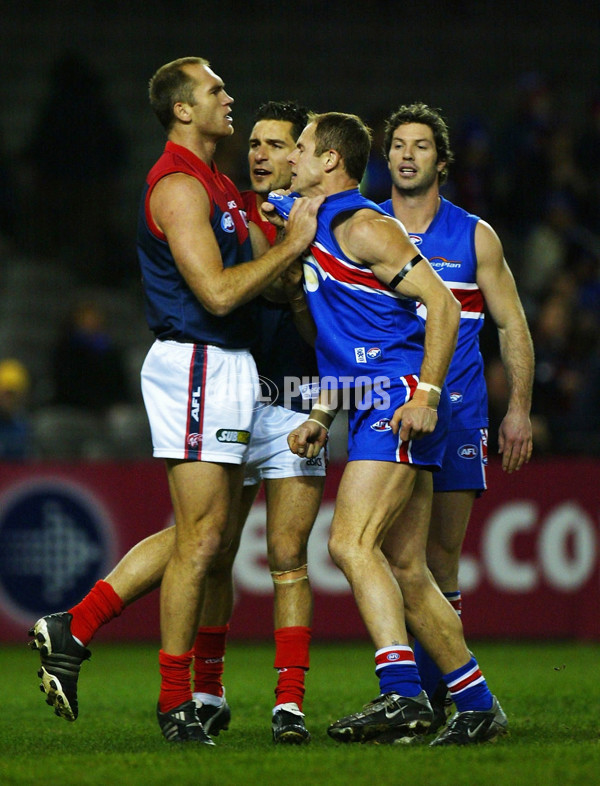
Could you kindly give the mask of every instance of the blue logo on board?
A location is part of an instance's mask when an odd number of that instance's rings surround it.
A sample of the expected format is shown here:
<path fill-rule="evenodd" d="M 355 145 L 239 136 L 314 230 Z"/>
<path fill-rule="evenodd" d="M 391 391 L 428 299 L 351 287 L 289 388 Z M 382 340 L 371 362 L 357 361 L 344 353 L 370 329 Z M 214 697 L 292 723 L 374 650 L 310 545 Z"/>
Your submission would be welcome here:
<path fill-rule="evenodd" d="M 85 488 L 61 479 L 45 478 L 26 482 L 6 493 L 0 503 L 0 599 L 9 614 L 30 621 L 48 613 L 69 608 L 79 601 L 97 580 L 104 577 L 114 560 L 112 525 L 104 509 Z"/>

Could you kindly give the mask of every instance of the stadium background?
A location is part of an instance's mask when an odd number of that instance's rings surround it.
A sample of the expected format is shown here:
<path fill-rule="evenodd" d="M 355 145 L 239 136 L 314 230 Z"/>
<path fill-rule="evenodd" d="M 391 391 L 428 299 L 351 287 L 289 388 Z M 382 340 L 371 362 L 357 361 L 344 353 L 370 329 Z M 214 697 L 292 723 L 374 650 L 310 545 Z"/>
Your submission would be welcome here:
<path fill-rule="evenodd" d="M 586 281 L 577 280 L 586 297 L 572 309 L 585 326 L 585 343 L 573 369 L 583 390 L 598 366 L 598 297 L 599 175 L 600 123 L 596 131 L 596 154 L 590 140 L 600 100 L 600 9 L 577 2 L 476 2 L 469 0 L 400 4 L 386 0 L 366 4 L 299 0 L 289 7 L 269 2 L 89 2 L 3 2 L 0 32 L 0 358 L 17 357 L 27 366 L 33 382 L 27 408 L 36 439 L 31 461 L 0 464 L 0 640 L 21 639 L 24 627 L 42 613 L 70 605 L 139 538 L 170 522 L 168 496 L 160 464 L 149 459 L 149 441 L 136 375 L 150 339 L 144 324 L 133 243 L 139 190 L 146 172 L 163 146 L 162 132 L 147 106 L 146 81 L 161 63 L 189 53 L 207 57 L 234 97 L 235 138 L 221 146 L 218 164 L 245 188 L 245 144 L 255 106 L 267 98 L 295 98 L 315 109 L 360 113 L 373 127 L 396 104 L 419 99 L 444 109 L 458 162 L 447 193 L 453 199 L 470 199 L 500 233 L 534 328 L 549 296 L 546 287 L 536 289 L 524 250 L 553 200 L 564 199 L 575 209 L 575 246 L 590 258 Z M 599 638 L 599 553 L 600 407 L 564 425 L 565 401 L 540 385 L 536 416 L 540 439 L 533 462 L 516 477 L 505 478 L 492 460 L 490 491 L 476 504 L 463 565 L 467 633 L 476 636 Z M 55 405 L 50 360 L 68 305 L 84 297 L 100 304 L 126 365 L 132 400 L 106 414 Z M 317 594 L 315 632 L 322 639 L 365 636 L 342 578 L 325 557 L 324 539 L 343 452 L 339 433 L 334 437 L 334 461 L 326 499 L 313 540 L 313 581 Z M 270 636 L 270 588 L 262 554 L 263 507 L 259 500 L 251 517 L 237 568 L 239 596 L 231 634 L 249 638 Z M 101 633 L 105 638 L 137 638 L 157 632 L 156 598 L 151 598 Z M 78 132 L 73 136 L 49 126 L 45 113 L 62 62 L 68 64 L 69 81 L 54 95 L 59 116 Z M 550 138 L 518 169 L 517 149 L 538 126 Z M 99 151 L 92 143 L 90 89 L 96 87 L 105 137 Z M 491 367 L 497 353 L 492 331 L 485 331 L 484 348 Z M 524 129 L 522 108 L 541 104 L 544 110 Z M 483 149 L 484 167 L 458 167 Z M 378 188 L 376 158 L 366 188 Z M 48 180 L 48 158 L 56 169 Z"/>

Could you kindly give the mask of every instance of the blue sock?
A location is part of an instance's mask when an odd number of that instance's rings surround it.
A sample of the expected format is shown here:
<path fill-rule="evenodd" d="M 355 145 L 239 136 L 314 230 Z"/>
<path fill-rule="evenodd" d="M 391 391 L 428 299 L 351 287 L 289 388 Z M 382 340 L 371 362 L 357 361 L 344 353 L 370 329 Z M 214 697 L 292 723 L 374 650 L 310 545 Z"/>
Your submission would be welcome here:
<path fill-rule="evenodd" d="M 493 697 L 474 657 L 472 657 L 465 665 L 443 676 L 450 692 L 458 712 L 473 711 L 485 711 L 490 709 L 493 702 Z"/>
<path fill-rule="evenodd" d="M 443 676 L 442 672 L 427 652 L 416 639 L 413 646 L 415 659 L 421 680 L 422 685 L 428 696 L 431 699 L 439 683 L 443 680 Z M 453 607 L 459 616 L 461 616 L 461 593 L 459 589 L 458 591 L 444 593 L 444 595 Z"/>
<path fill-rule="evenodd" d="M 428 696 L 431 699 L 440 681 L 443 677 L 442 672 L 419 642 L 416 639 L 413 646 L 416 664 L 422 685 Z"/>
<path fill-rule="evenodd" d="M 376 663 L 375 672 L 379 680 L 381 694 L 393 692 L 406 697 L 415 697 L 421 692 L 422 688 L 417 667 L 414 661 L 412 650 L 406 646 L 393 646 L 378 650 L 375 655 Z"/>

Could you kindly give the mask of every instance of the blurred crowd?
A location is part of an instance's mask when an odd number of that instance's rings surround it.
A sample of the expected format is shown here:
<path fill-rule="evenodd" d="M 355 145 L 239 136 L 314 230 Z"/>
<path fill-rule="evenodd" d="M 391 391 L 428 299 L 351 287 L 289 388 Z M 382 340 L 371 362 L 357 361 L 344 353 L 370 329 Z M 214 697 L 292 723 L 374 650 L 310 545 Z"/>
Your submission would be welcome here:
<path fill-rule="evenodd" d="M 442 193 L 454 202 L 488 221 L 499 234 L 518 286 L 534 340 L 536 364 L 532 412 L 536 455 L 566 453 L 600 455 L 600 96 L 590 96 L 579 117 L 563 115 L 553 85 L 542 73 L 523 74 L 513 91 L 514 102 L 501 128 L 484 117 L 469 116 L 449 125 L 456 160 Z M 0 291 L 6 295 L 6 275 L 12 261 L 23 254 L 67 270 L 76 292 L 94 287 L 109 289 L 117 297 L 120 290 L 140 289 L 134 247 L 135 215 L 130 216 L 131 238 L 121 232 L 121 187 L 129 165 L 129 143 L 109 105 L 101 79 L 83 56 L 68 51 L 55 63 L 47 99 L 19 157 L 5 156 L 0 138 Z M 122 405 L 140 406 L 125 368 L 122 324 L 105 324 L 106 315 L 94 300 L 65 298 L 61 326 L 56 334 L 49 364 L 51 376 L 47 396 L 35 395 L 36 380 L 24 359 L 2 345 L 2 313 L 0 317 L 0 459 L 21 459 L 37 455 L 28 426 L 28 415 L 38 406 L 67 406 L 101 418 Z M 494 330 L 488 325 L 481 334 L 490 401 L 490 451 L 496 450 L 497 427 L 506 409 L 507 391 Z M 381 148 L 383 121 L 391 106 L 366 118 L 374 133 L 373 153 L 361 189 L 378 202 L 390 197 L 390 182 Z M 247 183 L 244 137 L 240 134 L 236 144 L 224 147 L 217 164 L 243 188 Z"/>

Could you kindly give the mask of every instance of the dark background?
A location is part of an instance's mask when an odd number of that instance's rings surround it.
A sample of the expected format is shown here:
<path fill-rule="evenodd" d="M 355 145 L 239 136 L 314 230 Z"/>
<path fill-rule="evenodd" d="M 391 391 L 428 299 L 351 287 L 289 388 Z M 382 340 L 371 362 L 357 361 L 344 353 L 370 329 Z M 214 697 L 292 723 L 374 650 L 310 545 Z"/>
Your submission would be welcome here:
<path fill-rule="evenodd" d="M 32 373 L 31 406 L 34 412 L 53 402 L 54 390 L 48 363 L 66 307 L 82 292 L 92 295 L 106 312 L 108 328 L 124 353 L 134 404 L 139 407 L 139 366 L 151 339 L 144 324 L 134 243 L 138 200 L 144 177 L 163 147 L 164 135 L 147 102 L 147 82 L 158 66 L 187 54 L 207 57 L 233 97 L 234 137 L 219 146 L 218 163 L 242 188 L 246 187 L 246 142 L 254 109 L 266 99 L 296 99 L 317 111 L 339 110 L 359 114 L 374 128 L 398 104 L 421 100 L 444 110 L 458 161 L 445 194 L 490 221 L 500 235 L 523 298 L 536 343 L 538 319 L 551 288 L 528 290 L 523 247 L 532 228 L 543 218 L 549 199 L 565 197 L 573 201 L 577 228 L 583 230 L 591 259 L 586 269 L 587 323 L 581 340 L 581 297 L 569 294 L 569 340 L 551 360 L 554 371 L 567 363 L 567 376 L 533 402 L 542 419 L 553 421 L 541 450 L 560 451 L 565 445 L 556 439 L 574 389 L 583 387 L 599 364 L 600 304 L 599 283 L 600 189 L 600 122 L 595 135 L 588 136 L 600 101 L 600 5 L 569 0 L 542 2 L 492 2 L 488 0 L 332 2 L 189 2 L 159 0 L 11 2 L 1 0 L 0 13 L 0 357 L 17 356 Z M 550 139 L 559 128 L 565 143 L 542 141 L 542 149 L 527 153 L 528 135 L 540 130 L 524 124 L 522 111 L 542 94 L 546 103 L 542 132 Z M 469 139 L 484 147 L 485 167 L 464 177 Z M 583 425 L 599 435 L 593 452 L 600 451 L 600 402 L 596 401 L 592 419 Z M 497 354 L 493 329 L 487 328 L 482 339 L 487 361 Z M 574 174 L 555 176 L 561 166 Z"/>

